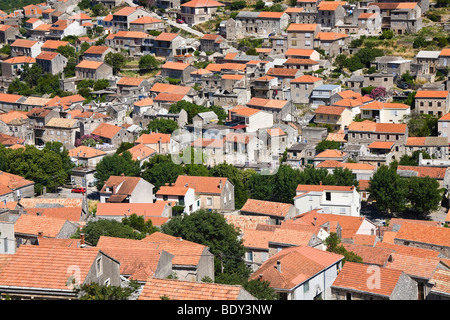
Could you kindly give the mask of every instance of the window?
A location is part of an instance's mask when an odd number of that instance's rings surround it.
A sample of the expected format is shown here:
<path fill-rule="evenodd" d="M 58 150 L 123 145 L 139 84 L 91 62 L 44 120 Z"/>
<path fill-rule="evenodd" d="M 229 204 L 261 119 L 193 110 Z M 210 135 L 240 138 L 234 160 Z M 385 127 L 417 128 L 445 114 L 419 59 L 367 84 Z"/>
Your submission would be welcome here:
<path fill-rule="evenodd" d="M 212 199 L 213 198 L 209 197 L 207 199 L 207 206 L 212 206 Z"/>
<path fill-rule="evenodd" d="M 249 261 L 253 261 L 253 252 L 248 252 L 247 255 L 247 260 Z"/>
<path fill-rule="evenodd" d="M 326 192 L 325 195 L 326 195 L 326 199 L 327 201 L 331 201 L 331 192 Z"/>
<path fill-rule="evenodd" d="M 303 292 L 305 293 L 309 292 L 309 280 L 307 283 L 306 281 L 303 285 Z"/>
<path fill-rule="evenodd" d="M 110 278 L 106 279 L 104 282 L 104 286 L 109 286 L 110 284 Z"/>
<path fill-rule="evenodd" d="M 96 261 L 96 265 L 97 277 L 101 276 L 103 273 L 102 257 L 98 257 Z"/>

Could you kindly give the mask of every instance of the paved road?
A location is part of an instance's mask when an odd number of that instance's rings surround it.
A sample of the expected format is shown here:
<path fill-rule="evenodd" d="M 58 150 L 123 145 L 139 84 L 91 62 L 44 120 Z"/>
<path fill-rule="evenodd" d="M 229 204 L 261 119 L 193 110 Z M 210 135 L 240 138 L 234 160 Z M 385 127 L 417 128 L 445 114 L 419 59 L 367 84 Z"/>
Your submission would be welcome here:
<path fill-rule="evenodd" d="M 183 30 L 196 36 L 201 37 L 204 35 L 203 33 L 198 31 L 191 28 L 186 24 L 180 24 L 175 22 L 175 21 L 169 19 L 163 21 L 170 25 L 178 28 Z M 162 17 L 157 14 L 153 12 L 152 12 L 151 16 L 154 18 L 158 19 L 162 19 Z"/>

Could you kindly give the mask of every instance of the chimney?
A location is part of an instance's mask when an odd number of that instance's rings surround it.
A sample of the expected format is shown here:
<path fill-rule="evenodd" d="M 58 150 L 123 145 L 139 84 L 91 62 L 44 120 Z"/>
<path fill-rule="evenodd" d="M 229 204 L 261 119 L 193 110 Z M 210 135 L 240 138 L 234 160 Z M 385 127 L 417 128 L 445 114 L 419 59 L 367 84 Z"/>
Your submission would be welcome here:
<path fill-rule="evenodd" d="M 320 180 L 319 185 L 322 185 L 322 181 L 321 182 Z"/>
<path fill-rule="evenodd" d="M 276 269 L 279 270 L 277 271 L 281 273 L 281 261 L 279 260 L 277 260 L 277 262 Z"/>
<path fill-rule="evenodd" d="M 176 240 L 180 241 L 184 240 L 180 237 L 176 237 Z"/>
<path fill-rule="evenodd" d="M 84 247 L 86 246 L 85 241 L 85 235 L 84 233 L 80 233 L 80 247 Z"/>
<path fill-rule="evenodd" d="M 43 237 L 43 231 L 39 231 L 38 234 L 38 239 L 42 239 Z"/>
<path fill-rule="evenodd" d="M 316 226 L 316 223 L 317 217 L 314 217 L 313 220 L 314 220 L 313 225 Z"/>
<path fill-rule="evenodd" d="M 222 180 L 220 180 L 219 185 L 219 189 L 222 189 Z"/>

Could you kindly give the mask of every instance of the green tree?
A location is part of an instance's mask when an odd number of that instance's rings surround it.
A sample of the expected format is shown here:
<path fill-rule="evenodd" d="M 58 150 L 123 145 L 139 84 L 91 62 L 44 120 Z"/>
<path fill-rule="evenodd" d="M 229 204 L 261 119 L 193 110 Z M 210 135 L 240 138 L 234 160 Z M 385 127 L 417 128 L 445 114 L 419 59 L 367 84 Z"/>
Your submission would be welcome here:
<path fill-rule="evenodd" d="M 404 210 L 407 202 L 407 198 L 408 190 L 406 181 L 398 175 L 394 169 L 383 165 L 377 170 L 369 181 L 369 187 L 367 191 L 369 192 L 371 198 L 375 199 L 377 209 L 382 211 L 399 212 Z"/>
<path fill-rule="evenodd" d="M 324 243 L 327 247 L 327 251 L 342 255 L 344 256 L 342 262 L 344 265 L 347 261 L 351 262 L 362 263 L 363 259 L 359 256 L 356 254 L 352 252 L 347 250 L 341 243 L 341 241 L 338 236 L 335 232 L 331 232 L 329 236 L 324 240 Z"/>
<path fill-rule="evenodd" d="M 115 153 L 119 155 L 125 151 L 133 147 L 135 144 L 131 142 L 121 142 L 121 143 Z"/>
<path fill-rule="evenodd" d="M 418 212 L 423 214 L 427 214 L 434 210 L 438 210 L 441 202 L 443 198 L 443 189 L 440 188 L 438 181 L 432 178 L 428 177 L 412 177 L 408 179 L 409 192 L 407 198 L 410 202 L 412 209 Z"/>
<path fill-rule="evenodd" d="M 389 29 L 385 29 L 384 31 L 383 29 L 381 36 L 380 34 L 380 39 L 392 39 L 394 37 L 394 33 L 393 31 Z"/>
<path fill-rule="evenodd" d="M 234 166 L 230 164 L 224 163 L 215 166 L 210 169 L 210 175 L 216 177 L 227 177 L 234 186 L 234 192 L 235 208 L 240 209 L 245 203 L 248 199 L 248 194 L 246 189 L 244 185 L 243 178 L 241 171 Z"/>
<path fill-rule="evenodd" d="M 69 151 L 67 149 L 61 142 L 57 141 L 52 141 L 54 142 L 46 142 L 44 148 L 44 150 L 48 150 L 53 152 L 57 154 L 61 158 L 61 162 L 64 170 L 68 172 L 69 171 L 75 166 L 73 162 L 71 160 L 69 155 Z"/>
<path fill-rule="evenodd" d="M 111 66 L 113 70 L 113 73 L 116 74 L 125 66 L 126 62 L 125 56 L 120 53 L 109 52 L 105 57 L 105 63 Z"/>
<path fill-rule="evenodd" d="M 330 140 L 321 140 L 316 146 L 316 152 L 318 152 L 319 153 L 328 149 L 340 149 L 342 145 L 341 142 Z"/>
<path fill-rule="evenodd" d="M 98 190 L 101 190 L 103 186 L 106 181 L 111 176 L 118 176 L 122 174 L 126 176 L 139 176 L 141 170 L 140 166 L 139 161 L 133 160 L 130 152 L 126 151 L 121 155 L 116 154 L 104 156 L 97 164 L 96 167 L 96 171 L 94 175 L 98 181 L 96 186 Z"/>
<path fill-rule="evenodd" d="M 150 55 L 145 55 L 141 57 L 139 61 L 139 69 L 147 71 L 152 70 L 158 69 L 160 65 L 160 63 L 154 56 Z"/>
<path fill-rule="evenodd" d="M 151 219 L 147 221 L 145 221 L 144 216 L 139 216 L 134 213 L 128 217 L 124 217 L 122 220 L 122 224 L 129 226 L 136 230 L 140 232 L 142 236 L 148 235 L 158 231 L 160 230 L 158 228 L 153 226 Z"/>
<path fill-rule="evenodd" d="M 107 15 L 109 12 L 107 8 L 101 3 L 98 3 L 92 7 L 92 13 L 94 17 L 103 16 Z"/>
<path fill-rule="evenodd" d="M 229 283 L 229 280 L 241 283 L 247 279 L 250 274 L 250 270 L 246 265 L 244 261 L 245 249 L 239 237 L 239 232 L 231 225 L 227 223 L 224 216 L 216 211 L 210 211 L 201 209 L 189 215 L 175 216 L 161 227 L 162 232 L 173 236 L 180 237 L 186 240 L 201 244 L 210 248 L 210 252 L 214 255 L 215 271 L 215 279 L 216 283 Z"/>
<path fill-rule="evenodd" d="M 136 280 L 132 280 L 125 286 L 121 286 L 101 285 L 95 282 L 91 283 L 86 283 L 82 285 L 74 290 L 77 294 L 79 300 L 103 300 L 101 301 L 110 300 L 129 300 L 130 297 L 140 286 Z"/>
<path fill-rule="evenodd" d="M 149 123 L 145 132 L 143 131 L 142 133 L 157 132 L 165 134 L 171 134 L 176 130 L 178 129 L 178 125 L 176 121 L 170 119 L 166 119 L 163 118 L 159 119 L 155 119 L 149 122 Z"/>
<path fill-rule="evenodd" d="M 118 221 L 114 220 L 100 219 L 96 221 L 89 221 L 83 229 L 83 232 L 85 235 L 86 242 L 94 246 L 96 246 L 101 236 L 115 237 L 120 238 L 131 239 L 135 239 L 140 240 L 146 236 L 134 230 L 130 225 L 126 225 Z"/>
<path fill-rule="evenodd" d="M 406 154 L 402 155 L 399 162 L 399 165 L 406 166 L 418 166 L 419 164 L 419 155 L 422 154 L 423 159 L 431 159 L 430 155 L 425 151 L 423 150 L 417 150 L 413 152 L 411 156 L 410 156 Z"/>
<path fill-rule="evenodd" d="M 246 1 L 242 0 L 237 0 L 239 1 L 233 1 L 230 6 L 230 9 L 234 11 L 244 9 L 247 5 Z"/>
<path fill-rule="evenodd" d="M 159 157 L 155 156 L 152 160 L 157 157 L 157 162 L 150 162 L 146 163 L 144 171 L 142 173 L 142 178 L 154 185 L 156 193 L 159 188 L 167 183 L 174 183 L 179 175 L 183 175 L 184 171 L 182 166 L 173 162 L 170 157 Z"/>
<path fill-rule="evenodd" d="M 259 300 L 278 300 L 279 298 L 278 294 L 276 293 L 274 289 L 270 287 L 270 282 L 266 280 L 262 281 L 258 280 L 250 280 L 244 284 L 243 287 L 246 290 L 256 298 Z"/>
<path fill-rule="evenodd" d="M 293 198 L 295 197 L 299 179 L 299 171 L 287 165 L 280 165 L 277 172 L 274 176 L 273 185 L 273 195 L 274 201 L 278 202 L 289 203 L 293 203 Z"/>
<path fill-rule="evenodd" d="M 73 47 L 69 45 L 62 45 L 58 47 L 56 51 L 65 57 L 68 58 L 74 57 L 75 58 L 77 54 L 74 47 Z"/>

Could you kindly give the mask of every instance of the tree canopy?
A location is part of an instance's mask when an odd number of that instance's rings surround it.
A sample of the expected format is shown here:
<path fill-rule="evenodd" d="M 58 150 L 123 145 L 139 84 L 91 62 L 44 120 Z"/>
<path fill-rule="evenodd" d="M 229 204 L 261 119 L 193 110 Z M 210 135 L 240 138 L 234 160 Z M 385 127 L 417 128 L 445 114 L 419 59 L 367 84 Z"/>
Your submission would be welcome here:
<path fill-rule="evenodd" d="M 116 154 L 104 156 L 97 164 L 96 167 L 96 171 L 94 175 L 97 180 L 97 189 L 100 191 L 106 181 L 111 176 L 118 176 L 122 174 L 126 176 L 139 176 L 141 170 L 140 166 L 139 161 L 132 159 L 130 152 L 126 151 L 121 155 Z"/>

